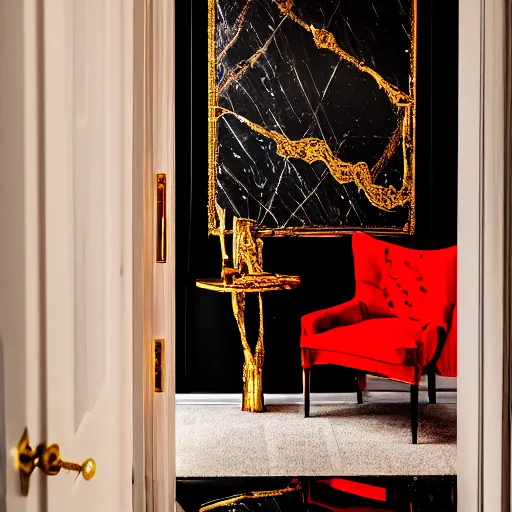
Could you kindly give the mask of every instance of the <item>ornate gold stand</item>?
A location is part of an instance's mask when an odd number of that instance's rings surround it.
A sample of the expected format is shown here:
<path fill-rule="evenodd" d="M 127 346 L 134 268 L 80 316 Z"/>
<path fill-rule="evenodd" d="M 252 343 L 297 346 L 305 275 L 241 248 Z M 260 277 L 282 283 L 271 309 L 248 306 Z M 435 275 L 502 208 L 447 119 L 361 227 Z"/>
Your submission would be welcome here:
<path fill-rule="evenodd" d="M 233 267 L 228 266 L 229 258 L 226 251 L 224 234 L 225 230 L 225 218 L 223 210 L 218 208 L 221 228 L 220 233 L 222 256 L 222 278 L 199 280 L 196 283 L 198 287 L 219 292 L 231 293 L 233 311 L 240 333 L 244 357 L 243 380 L 244 384 L 242 406 L 242 411 L 263 412 L 264 408 L 262 380 L 262 375 L 264 358 L 263 325 L 263 313 L 262 292 L 288 290 L 298 287 L 301 279 L 297 276 L 288 276 L 263 272 L 262 266 L 262 251 L 263 243 L 261 239 L 255 239 L 254 234 L 256 224 L 253 220 L 234 218 L 233 241 Z M 258 293 L 259 311 L 259 329 L 257 342 L 253 353 L 248 342 L 245 324 L 245 313 L 246 293 Z"/>
<path fill-rule="evenodd" d="M 263 333 L 263 306 L 261 293 L 258 294 L 259 310 L 259 329 L 257 343 L 253 355 L 248 342 L 245 327 L 245 293 L 232 293 L 232 302 L 233 310 L 241 336 L 242 343 L 244 354 L 243 380 L 244 384 L 242 411 L 259 412 L 263 411 L 262 375 L 264 356 Z"/>

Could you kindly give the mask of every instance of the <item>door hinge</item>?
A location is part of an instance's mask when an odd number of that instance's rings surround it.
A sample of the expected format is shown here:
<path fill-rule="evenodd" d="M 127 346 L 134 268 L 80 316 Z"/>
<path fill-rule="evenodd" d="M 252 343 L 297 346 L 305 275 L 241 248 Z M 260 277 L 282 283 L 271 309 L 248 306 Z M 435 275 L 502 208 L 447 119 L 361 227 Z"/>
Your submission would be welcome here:
<path fill-rule="evenodd" d="M 156 177 L 156 252 L 155 259 L 157 263 L 165 263 L 167 258 L 167 227 L 166 188 L 166 173 L 158 173 Z"/>
<path fill-rule="evenodd" d="M 158 339 L 154 340 L 153 349 L 154 373 L 154 392 L 164 392 L 164 368 L 165 362 L 164 355 L 164 339 Z"/>

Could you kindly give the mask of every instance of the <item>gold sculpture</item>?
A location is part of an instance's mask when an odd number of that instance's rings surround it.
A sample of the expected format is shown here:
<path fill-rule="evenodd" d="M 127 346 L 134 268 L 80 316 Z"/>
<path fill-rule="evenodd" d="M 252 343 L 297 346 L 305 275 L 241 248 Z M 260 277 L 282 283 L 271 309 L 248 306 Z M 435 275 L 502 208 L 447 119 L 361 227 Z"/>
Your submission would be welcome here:
<path fill-rule="evenodd" d="M 221 279 L 197 280 L 197 287 L 220 292 L 228 292 L 232 294 L 232 307 L 240 334 L 244 357 L 242 411 L 263 412 L 264 408 L 262 380 L 262 376 L 264 357 L 264 337 L 262 292 L 288 290 L 298 287 L 301 279 L 297 276 L 289 276 L 264 272 L 262 255 L 263 241 L 255 236 L 257 226 L 254 220 L 248 219 L 234 218 L 233 227 L 233 266 L 229 266 L 230 259 L 227 253 L 225 238 L 225 211 L 216 204 L 219 221 L 219 234 L 222 257 L 222 266 Z M 259 330 L 256 345 L 253 353 L 248 341 L 245 322 L 246 293 L 258 293 Z"/>
<path fill-rule="evenodd" d="M 246 411 L 257 412 L 263 411 L 262 373 L 264 357 L 263 334 L 263 307 L 261 293 L 258 293 L 259 313 L 259 328 L 256 346 L 253 354 L 248 342 L 245 326 L 245 310 L 246 296 L 245 292 L 234 292 L 232 296 L 232 306 L 241 337 L 244 356 L 243 381 L 244 385 L 242 410 Z M 234 218 L 233 261 L 240 274 L 238 280 L 248 275 L 262 274 L 262 243 L 261 239 L 254 240 L 252 235 L 251 228 L 255 223 L 247 219 Z"/>
<path fill-rule="evenodd" d="M 270 36 L 253 55 L 229 71 L 220 83 L 216 84 L 216 67 L 226 50 L 236 42 L 252 0 L 248 0 L 237 21 L 234 37 L 216 59 L 215 36 L 215 12 L 216 0 L 208 0 L 209 18 L 208 32 L 209 36 L 209 172 L 209 233 L 219 235 L 219 228 L 215 214 L 218 147 L 217 139 L 218 121 L 223 115 L 232 114 L 256 132 L 274 141 L 277 154 L 287 159 L 292 158 L 301 159 L 308 163 L 319 161 L 323 162 L 335 180 L 342 184 L 353 182 L 363 191 L 372 205 L 387 212 L 409 203 L 410 207 L 409 222 L 402 228 L 369 229 L 368 232 L 397 232 L 413 234 L 415 230 L 415 142 L 414 137 L 416 113 L 415 97 L 416 93 L 416 0 L 412 0 L 409 92 L 405 92 L 387 81 L 373 69 L 340 47 L 334 35 L 324 28 L 317 28 L 307 23 L 294 13 L 294 0 L 273 0 L 283 17 Z M 391 104 L 399 113 L 399 122 L 380 159 L 372 168 L 365 162 L 349 163 L 337 158 L 324 140 L 316 138 L 307 138 L 299 140 L 291 140 L 284 134 L 269 130 L 242 116 L 219 105 L 219 94 L 246 73 L 265 53 L 281 24 L 289 19 L 310 33 L 317 48 L 331 50 L 343 61 L 347 62 L 363 73 L 370 75 L 384 92 Z M 387 187 L 375 183 L 376 177 L 401 144 L 404 169 L 402 187 L 398 191 L 391 185 Z M 344 230 L 331 228 L 320 229 L 312 228 L 258 228 L 258 236 L 302 235 L 339 235 Z"/>

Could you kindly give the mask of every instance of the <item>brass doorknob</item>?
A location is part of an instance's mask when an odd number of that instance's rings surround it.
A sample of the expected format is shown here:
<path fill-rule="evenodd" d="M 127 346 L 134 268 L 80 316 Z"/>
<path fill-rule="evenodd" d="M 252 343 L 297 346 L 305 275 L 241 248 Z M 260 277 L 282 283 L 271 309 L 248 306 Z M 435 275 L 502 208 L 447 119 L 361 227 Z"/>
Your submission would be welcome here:
<path fill-rule="evenodd" d="M 63 469 L 80 473 L 86 481 L 90 480 L 96 475 L 96 466 L 95 461 L 91 458 L 86 459 L 82 464 L 64 461 L 61 458 L 59 445 L 55 444 L 48 446 L 44 443 L 40 443 L 35 449 L 31 449 L 27 430 L 26 428 L 18 444 L 17 455 L 17 461 L 21 484 L 22 494 L 26 495 L 28 491 L 30 477 L 36 467 L 49 476 L 55 476 Z"/>

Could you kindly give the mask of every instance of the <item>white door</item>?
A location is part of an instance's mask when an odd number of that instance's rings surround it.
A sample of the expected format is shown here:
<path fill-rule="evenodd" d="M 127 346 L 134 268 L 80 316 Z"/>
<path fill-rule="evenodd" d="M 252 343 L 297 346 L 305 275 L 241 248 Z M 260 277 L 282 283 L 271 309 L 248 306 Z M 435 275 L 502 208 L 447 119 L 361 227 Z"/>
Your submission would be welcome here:
<path fill-rule="evenodd" d="M 126 223 L 130 223 L 132 55 L 132 2 L 124 0 L 27 0 L 2 3 L 6 36 L 19 63 L 4 60 L 6 47 L 0 49 L 1 62 L 19 74 L 1 76 L 9 85 L 0 90 L 2 116 L 0 137 L 3 160 L 0 187 L 2 249 L 0 259 L 0 338 L 4 352 L 5 412 L 6 442 L 0 468 L 0 487 L 4 477 L 8 512 L 29 511 L 118 512 L 131 510 L 132 485 L 131 372 L 131 232 Z M 13 464 L 15 446 L 26 426 L 32 447 L 42 442 L 59 444 L 62 459 L 80 464 L 87 458 L 95 459 L 96 475 L 89 482 L 75 472 L 63 470 L 56 476 L 46 476 L 37 468 L 32 476 L 27 497 L 20 494 L 19 478 Z"/>

